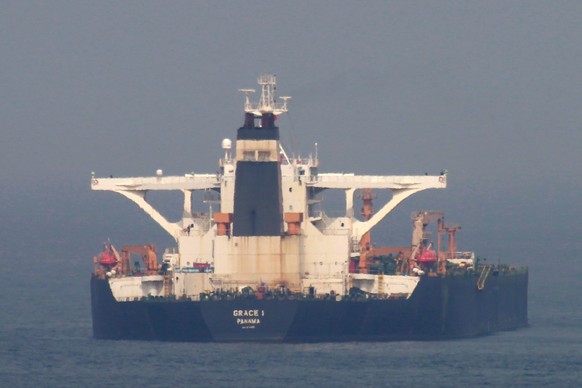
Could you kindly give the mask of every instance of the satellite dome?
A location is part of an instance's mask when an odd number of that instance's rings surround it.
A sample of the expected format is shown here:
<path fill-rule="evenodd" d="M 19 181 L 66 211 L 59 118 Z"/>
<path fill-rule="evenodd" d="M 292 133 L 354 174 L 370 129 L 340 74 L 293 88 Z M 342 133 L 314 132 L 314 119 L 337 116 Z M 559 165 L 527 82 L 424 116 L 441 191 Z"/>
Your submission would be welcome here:
<path fill-rule="evenodd" d="M 227 150 L 231 149 L 232 147 L 232 141 L 230 139 L 226 138 L 222 140 L 222 149 Z"/>

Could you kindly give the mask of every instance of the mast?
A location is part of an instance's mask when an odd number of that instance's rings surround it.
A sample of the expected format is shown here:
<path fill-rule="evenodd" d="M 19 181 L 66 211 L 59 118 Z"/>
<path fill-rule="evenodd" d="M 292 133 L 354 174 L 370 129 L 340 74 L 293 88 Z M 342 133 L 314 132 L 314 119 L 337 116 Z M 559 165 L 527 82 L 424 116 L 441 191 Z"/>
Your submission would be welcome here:
<path fill-rule="evenodd" d="M 282 102 L 278 103 L 275 96 L 276 86 L 276 76 L 272 74 L 260 74 L 257 81 L 261 88 L 261 95 L 258 103 L 252 103 L 250 100 L 250 94 L 256 91 L 253 89 L 238 89 L 245 94 L 245 113 L 251 113 L 256 117 L 261 117 L 265 114 L 269 113 L 277 116 L 288 111 L 287 106 L 287 101 L 292 97 L 286 96 L 279 96 Z"/>

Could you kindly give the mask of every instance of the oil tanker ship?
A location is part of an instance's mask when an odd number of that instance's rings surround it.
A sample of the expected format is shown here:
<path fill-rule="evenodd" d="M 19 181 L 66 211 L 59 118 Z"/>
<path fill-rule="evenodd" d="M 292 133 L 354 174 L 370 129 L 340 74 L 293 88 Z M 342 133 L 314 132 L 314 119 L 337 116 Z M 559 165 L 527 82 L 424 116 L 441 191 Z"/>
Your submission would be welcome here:
<path fill-rule="evenodd" d="M 231 140 L 224 138 L 218 172 L 211 174 L 188 173 L 183 176 L 165 176 L 159 169 L 153 177 L 102 178 L 92 174 L 91 189 L 117 192 L 137 204 L 176 241 L 176 246 L 159 255 L 154 244 L 127 245 L 119 248 L 108 242 L 102 252 L 94 257 L 94 272 L 90 278 L 94 338 L 179 341 L 271 341 L 278 342 L 412 340 L 463 338 L 527 326 L 528 268 L 482 262 L 471 252 L 458 252 L 456 241 L 457 225 L 447 225 L 440 211 L 417 211 L 412 216 L 412 236 L 410 245 L 395 247 L 375 247 L 370 240 L 370 231 L 408 197 L 423 190 L 447 188 L 447 174 L 410 176 L 376 176 L 320 172 L 316 145 L 315 154 L 306 158 L 288 155 L 281 144 L 276 118 L 287 111 L 288 97 L 275 97 L 275 75 L 264 74 L 258 77 L 260 97 L 258 102 L 251 101 L 252 89 L 245 89 L 244 123 L 237 131 L 234 153 Z M 146 193 L 157 190 L 175 190 L 183 194 L 183 216 L 178 222 L 171 222 L 147 200 Z M 338 190 L 346 198 L 339 217 L 331 217 L 322 208 L 322 191 Z M 200 191 L 218 211 L 194 212 L 192 203 L 195 191 Z M 372 205 L 376 191 L 389 190 L 393 196 L 374 213 Z M 356 198 L 363 201 L 360 218 L 354 208 Z"/>

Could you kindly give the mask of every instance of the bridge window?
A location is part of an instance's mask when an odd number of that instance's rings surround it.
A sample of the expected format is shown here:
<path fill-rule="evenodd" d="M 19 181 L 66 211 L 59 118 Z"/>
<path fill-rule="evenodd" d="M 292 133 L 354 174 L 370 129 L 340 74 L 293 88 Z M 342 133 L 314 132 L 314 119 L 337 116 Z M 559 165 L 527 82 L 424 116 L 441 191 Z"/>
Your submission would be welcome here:
<path fill-rule="evenodd" d="M 258 154 L 258 160 L 261 161 L 269 161 L 270 159 L 270 152 L 268 151 L 259 151 Z"/>

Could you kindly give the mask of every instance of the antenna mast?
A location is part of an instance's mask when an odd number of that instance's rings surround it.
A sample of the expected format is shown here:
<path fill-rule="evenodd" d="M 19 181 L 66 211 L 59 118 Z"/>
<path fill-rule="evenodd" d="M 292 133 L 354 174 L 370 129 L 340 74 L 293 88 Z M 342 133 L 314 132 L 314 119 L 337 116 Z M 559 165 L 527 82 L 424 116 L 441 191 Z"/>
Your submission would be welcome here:
<path fill-rule="evenodd" d="M 284 101 L 281 103 L 276 102 L 275 92 L 276 88 L 276 75 L 265 73 L 267 74 L 262 74 L 258 77 L 257 82 L 261 88 L 261 95 L 258 103 L 254 103 L 250 102 L 250 93 L 254 93 L 255 89 L 242 89 L 238 90 L 245 94 L 245 112 L 251 113 L 256 117 L 260 117 L 264 114 L 270 113 L 277 116 L 288 111 L 287 106 L 287 101 L 292 97 L 286 96 L 279 97 Z"/>

